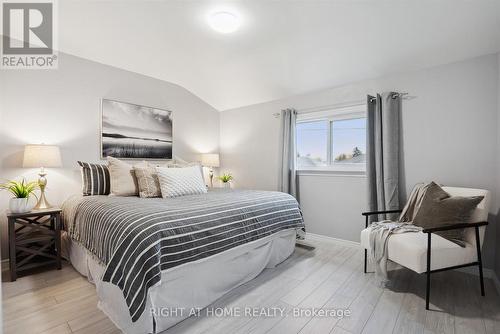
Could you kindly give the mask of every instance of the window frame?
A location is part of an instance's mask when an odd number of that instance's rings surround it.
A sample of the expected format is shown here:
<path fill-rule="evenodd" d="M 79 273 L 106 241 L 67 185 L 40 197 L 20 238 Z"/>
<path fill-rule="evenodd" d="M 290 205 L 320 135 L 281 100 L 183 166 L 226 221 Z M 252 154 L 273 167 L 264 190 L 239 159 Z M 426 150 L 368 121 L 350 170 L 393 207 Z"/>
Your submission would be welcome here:
<path fill-rule="evenodd" d="M 316 166 L 300 167 L 297 162 L 297 154 L 295 154 L 297 169 L 299 175 L 303 172 L 313 172 L 320 175 L 326 172 L 342 174 L 359 174 L 364 175 L 366 172 L 366 164 L 342 163 L 333 164 L 334 158 L 332 156 L 333 126 L 333 122 L 343 120 L 365 118 L 367 117 L 367 104 L 362 104 L 345 107 L 331 108 L 304 113 L 299 113 L 297 116 L 296 125 L 302 123 L 318 121 L 328 121 L 328 132 L 327 136 L 328 140 L 327 147 L 327 166 Z"/>

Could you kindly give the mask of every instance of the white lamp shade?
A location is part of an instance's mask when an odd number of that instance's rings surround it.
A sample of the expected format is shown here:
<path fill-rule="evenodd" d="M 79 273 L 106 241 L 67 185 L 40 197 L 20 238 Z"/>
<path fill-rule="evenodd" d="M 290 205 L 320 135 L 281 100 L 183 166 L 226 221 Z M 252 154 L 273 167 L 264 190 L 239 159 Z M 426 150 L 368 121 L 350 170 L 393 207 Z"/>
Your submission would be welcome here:
<path fill-rule="evenodd" d="M 206 167 L 220 167 L 219 154 L 203 154 L 202 157 L 202 165 Z"/>
<path fill-rule="evenodd" d="M 23 167 L 27 168 L 50 167 L 61 167 L 62 165 L 60 150 L 58 146 L 48 145 L 26 145 L 24 151 Z"/>

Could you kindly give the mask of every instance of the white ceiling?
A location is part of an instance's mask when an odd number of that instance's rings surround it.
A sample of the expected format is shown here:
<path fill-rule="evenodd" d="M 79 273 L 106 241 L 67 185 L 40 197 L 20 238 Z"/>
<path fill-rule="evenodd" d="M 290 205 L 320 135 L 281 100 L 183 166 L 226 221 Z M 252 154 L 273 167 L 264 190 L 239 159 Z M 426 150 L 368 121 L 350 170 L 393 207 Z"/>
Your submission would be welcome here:
<path fill-rule="evenodd" d="M 59 1 L 59 47 L 62 51 L 178 84 L 189 90 L 219 110 L 223 110 L 258 103 L 392 73 L 417 69 L 500 51 L 500 0 L 399 1 L 333 1 L 274 1 L 264 0 L 242 1 L 68 1 Z M 205 14 L 217 8 L 233 8 L 244 18 L 243 26 L 236 33 L 225 35 L 216 33 L 206 25 Z"/>

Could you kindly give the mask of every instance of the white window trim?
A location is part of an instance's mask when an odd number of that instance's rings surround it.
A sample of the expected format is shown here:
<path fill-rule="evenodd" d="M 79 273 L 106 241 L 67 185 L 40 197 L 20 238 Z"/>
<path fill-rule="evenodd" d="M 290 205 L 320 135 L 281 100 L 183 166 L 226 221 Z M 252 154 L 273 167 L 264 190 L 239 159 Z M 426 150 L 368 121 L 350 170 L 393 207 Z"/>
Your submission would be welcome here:
<path fill-rule="evenodd" d="M 332 152 L 331 148 L 332 142 L 332 134 L 330 122 L 334 121 L 359 118 L 367 117 L 367 104 L 360 104 L 351 106 L 325 110 L 321 110 L 298 114 L 296 124 L 315 121 L 329 121 L 327 151 L 327 157 L 328 165 L 326 166 L 307 167 L 301 168 L 297 165 L 297 170 L 300 175 L 311 171 L 311 175 L 330 173 L 345 175 L 351 174 L 356 175 L 366 175 L 366 164 L 357 164 L 341 163 L 333 164 Z"/>
<path fill-rule="evenodd" d="M 324 109 L 316 111 L 309 112 L 303 113 L 298 113 L 297 118 L 297 122 L 309 121 L 329 119 L 338 120 L 356 118 L 356 116 L 362 117 L 366 117 L 367 104 L 361 104 L 347 107 L 343 107 L 331 109 Z"/>

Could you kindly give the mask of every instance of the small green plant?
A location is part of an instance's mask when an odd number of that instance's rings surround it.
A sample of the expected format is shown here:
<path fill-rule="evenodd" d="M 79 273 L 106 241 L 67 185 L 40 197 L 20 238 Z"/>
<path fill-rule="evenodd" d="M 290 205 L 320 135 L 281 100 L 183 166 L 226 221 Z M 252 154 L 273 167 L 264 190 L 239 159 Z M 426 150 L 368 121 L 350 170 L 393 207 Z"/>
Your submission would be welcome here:
<path fill-rule="evenodd" d="M 233 176 L 229 173 L 224 173 L 224 174 L 218 177 L 218 179 L 224 183 L 231 182 L 229 181 L 233 180 Z"/>
<path fill-rule="evenodd" d="M 0 190 L 6 190 L 12 194 L 16 198 L 28 198 L 32 195 L 37 197 L 34 192 L 38 189 L 38 183 L 35 181 L 26 182 L 23 177 L 22 181 L 18 181 L 12 180 L 0 185 Z"/>

